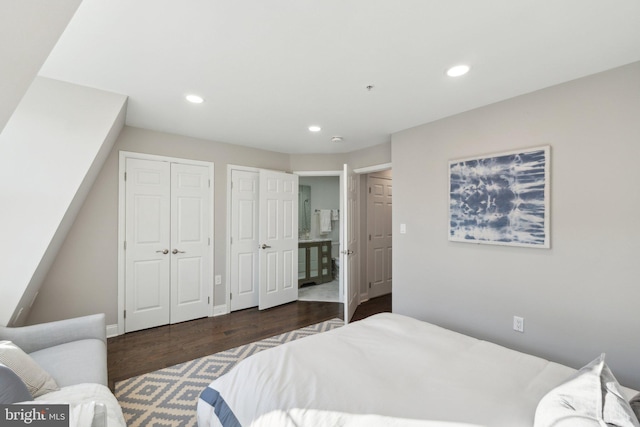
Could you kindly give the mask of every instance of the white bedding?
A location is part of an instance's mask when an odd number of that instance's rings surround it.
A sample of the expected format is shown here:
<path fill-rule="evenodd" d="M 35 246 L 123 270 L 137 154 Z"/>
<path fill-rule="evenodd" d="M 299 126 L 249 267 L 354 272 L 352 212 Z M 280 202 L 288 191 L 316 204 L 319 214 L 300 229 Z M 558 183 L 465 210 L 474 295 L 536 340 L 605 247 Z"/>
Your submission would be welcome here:
<path fill-rule="evenodd" d="M 88 383 L 84 383 L 63 387 L 59 390 L 40 396 L 30 403 L 45 404 L 70 404 L 70 421 L 69 425 L 72 427 L 86 427 L 92 425 L 94 414 L 103 418 L 106 422 L 106 427 L 126 427 L 126 425 L 121 408 L 117 400 L 106 386 L 100 384 Z M 106 407 L 106 418 L 104 413 Z"/>
<path fill-rule="evenodd" d="M 228 373 L 214 381 L 202 394 L 198 402 L 198 422 L 200 427 L 223 426 L 208 401 L 212 401 L 212 396 L 218 396 L 217 411 L 227 407 L 241 426 L 282 425 L 332 426 L 336 425 L 353 426 L 366 425 L 395 426 L 393 418 L 430 421 L 415 421 L 415 426 L 434 427 L 456 426 L 448 423 L 466 423 L 491 427 L 532 427 L 537 404 L 544 394 L 567 378 L 574 369 L 444 329 L 431 324 L 395 314 L 384 313 L 353 323 L 348 326 L 288 343 L 259 353 L 244 360 Z M 627 399 L 635 392 L 627 389 Z M 368 414 L 376 414 L 363 423 Z M 239 425 L 231 423 L 223 427 Z"/>

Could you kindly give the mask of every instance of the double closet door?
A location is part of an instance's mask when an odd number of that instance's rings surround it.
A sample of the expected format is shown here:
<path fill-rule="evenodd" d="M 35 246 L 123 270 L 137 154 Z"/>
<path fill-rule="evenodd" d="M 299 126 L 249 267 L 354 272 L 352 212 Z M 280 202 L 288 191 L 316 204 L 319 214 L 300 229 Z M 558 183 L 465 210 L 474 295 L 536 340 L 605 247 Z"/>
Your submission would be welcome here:
<path fill-rule="evenodd" d="M 125 333 L 137 330 L 204 317 L 209 314 L 210 293 L 212 289 L 211 210 L 210 170 L 207 166 L 127 158 L 125 181 L 125 222 Z"/>
<path fill-rule="evenodd" d="M 298 260 L 298 176 L 277 171 L 263 170 L 231 169 L 230 252 L 230 282 L 229 309 L 233 311 L 256 306 L 260 309 L 264 309 L 294 301 L 298 298 L 297 266 Z"/>

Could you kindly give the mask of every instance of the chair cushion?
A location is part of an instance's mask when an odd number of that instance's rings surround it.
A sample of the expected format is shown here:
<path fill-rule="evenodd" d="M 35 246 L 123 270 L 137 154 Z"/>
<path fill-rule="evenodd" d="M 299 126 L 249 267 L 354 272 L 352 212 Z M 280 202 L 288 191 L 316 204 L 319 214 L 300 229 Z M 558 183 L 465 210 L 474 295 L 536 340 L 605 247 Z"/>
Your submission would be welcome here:
<path fill-rule="evenodd" d="M 97 339 L 84 339 L 51 347 L 34 352 L 30 354 L 33 359 L 51 374 L 60 387 L 84 383 L 95 383 L 107 385 L 107 355 L 105 342 Z"/>
<path fill-rule="evenodd" d="M 12 370 L 22 381 L 26 386 L 32 396 L 35 397 L 60 389 L 45 367 L 40 366 L 35 360 L 10 341 L 0 341 L 0 362 Z"/>
<path fill-rule="evenodd" d="M 17 402 L 32 400 L 32 397 L 23 381 L 10 368 L 3 364 L 0 364 L 0 383 L 3 387 L 0 387 L 0 404 L 11 404 Z"/>

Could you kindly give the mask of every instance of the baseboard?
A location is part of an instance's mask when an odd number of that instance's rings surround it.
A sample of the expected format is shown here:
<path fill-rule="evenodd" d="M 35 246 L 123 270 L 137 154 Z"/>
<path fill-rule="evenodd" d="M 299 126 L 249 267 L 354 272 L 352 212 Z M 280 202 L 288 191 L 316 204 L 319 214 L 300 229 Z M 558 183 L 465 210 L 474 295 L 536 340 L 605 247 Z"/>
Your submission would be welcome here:
<path fill-rule="evenodd" d="M 226 303 L 225 305 L 222 305 L 214 306 L 213 315 L 214 317 L 217 316 L 228 314 L 227 307 Z"/>
<path fill-rule="evenodd" d="M 111 325 L 107 325 L 106 328 L 106 334 L 107 338 L 109 338 L 114 337 L 119 335 L 118 332 L 118 326 L 117 324 L 113 324 Z"/>

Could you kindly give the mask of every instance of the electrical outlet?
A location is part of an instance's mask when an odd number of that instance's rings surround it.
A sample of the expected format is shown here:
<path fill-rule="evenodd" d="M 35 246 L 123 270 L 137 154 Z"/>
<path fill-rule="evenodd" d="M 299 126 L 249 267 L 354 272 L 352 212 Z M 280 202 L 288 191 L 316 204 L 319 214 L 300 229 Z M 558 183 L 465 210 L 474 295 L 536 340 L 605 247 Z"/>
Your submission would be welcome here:
<path fill-rule="evenodd" d="M 219 285 L 222 284 L 222 280 L 221 275 L 216 275 L 215 278 L 215 285 Z"/>
<path fill-rule="evenodd" d="M 524 318 L 518 316 L 514 316 L 513 319 L 513 329 L 516 331 L 523 333 L 524 331 Z"/>

